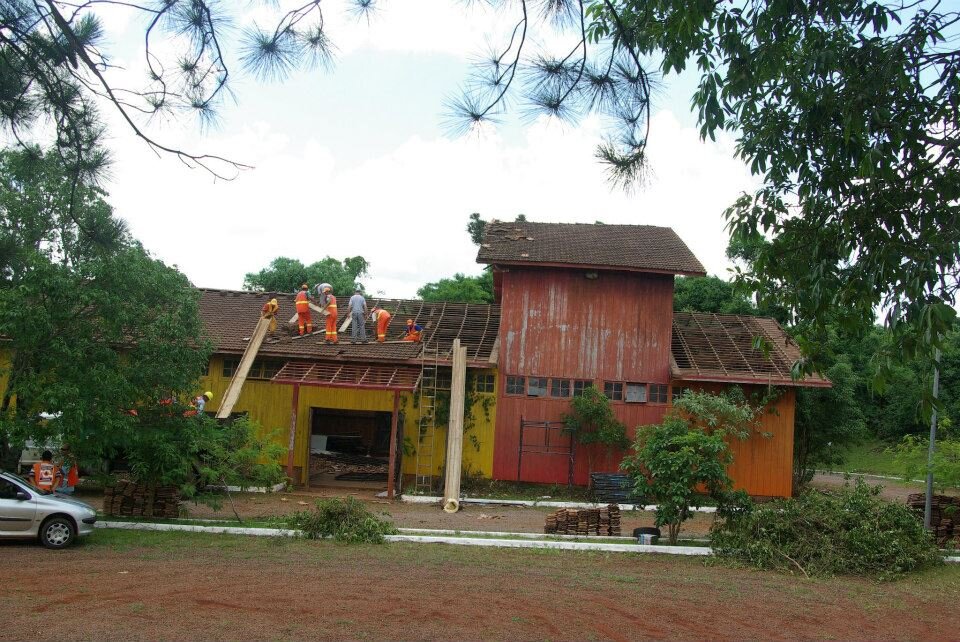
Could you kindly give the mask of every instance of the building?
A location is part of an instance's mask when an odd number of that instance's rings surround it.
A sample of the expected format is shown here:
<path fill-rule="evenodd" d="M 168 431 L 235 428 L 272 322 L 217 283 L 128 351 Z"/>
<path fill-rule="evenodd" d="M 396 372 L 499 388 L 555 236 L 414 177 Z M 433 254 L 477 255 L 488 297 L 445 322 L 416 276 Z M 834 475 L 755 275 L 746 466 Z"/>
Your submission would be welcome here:
<path fill-rule="evenodd" d="M 507 480 L 586 484 L 591 460 L 595 470 L 616 470 L 620 457 L 574 445 L 560 422 L 573 397 L 592 384 L 604 391 L 628 429 L 658 422 L 683 388 L 718 390 L 734 383 L 752 391 L 779 391 L 756 436 L 732 444 L 735 460 L 730 472 L 736 486 L 756 496 L 788 496 L 791 492 L 795 391 L 798 386 L 830 386 L 817 376 L 794 382 L 789 373 L 800 352 L 773 319 L 673 312 L 674 275 L 704 275 L 703 266 L 669 227 L 493 222 L 488 225 L 477 259 L 493 269 L 496 304 L 482 305 L 375 299 L 368 300 L 390 311 L 394 319 L 389 338 L 398 339 L 405 319 L 411 318 L 424 327 L 424 343 L 322 344 L 322 334 L 302 338 L 283 328 L 264 343 L 234 411 L 247 413 L 288 447 L 287 468 L 296 483 L 311 484 L 311 451 L 330 449 L 331 442 L 359 454 L 391 459 L 389 486 L 402 475 L 437 474 L 441 470 L 445 443 L 444 388 L 449 389 L 449 352 L 455 338 L 469 349 L 463 467 L 465 473 Z M 200 311 L 216 349 L 203 384 L 215 393 L 213 409 L 221 398 L 267 297 L 278 296 L 281 321 L 294 314 L 293 295 L 202 290 Z M 754 349 L 755 338 L 763 338 L 768 350 Z"/>

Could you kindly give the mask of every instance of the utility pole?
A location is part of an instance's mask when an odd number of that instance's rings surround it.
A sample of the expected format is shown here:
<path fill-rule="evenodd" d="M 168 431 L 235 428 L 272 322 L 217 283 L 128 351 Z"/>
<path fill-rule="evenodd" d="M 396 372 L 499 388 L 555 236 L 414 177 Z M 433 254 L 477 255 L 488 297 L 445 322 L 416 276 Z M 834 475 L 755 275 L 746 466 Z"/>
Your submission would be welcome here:
<path fill-rule="evenodd" d="M 928 450 L 925 503 L 924 514 L 924 528 L 928 530 L 931 528 L 932 499 L 933 491 L 933 459 L 935 451 L 935 444 L 937 424 L 937 412 L 936 403 L 938 398 L 939 380 L 939 363 L 941 355 L 940 348 L 935 349 L 934 364 L 934 370 L 932 394 L 933 402 Z"/>

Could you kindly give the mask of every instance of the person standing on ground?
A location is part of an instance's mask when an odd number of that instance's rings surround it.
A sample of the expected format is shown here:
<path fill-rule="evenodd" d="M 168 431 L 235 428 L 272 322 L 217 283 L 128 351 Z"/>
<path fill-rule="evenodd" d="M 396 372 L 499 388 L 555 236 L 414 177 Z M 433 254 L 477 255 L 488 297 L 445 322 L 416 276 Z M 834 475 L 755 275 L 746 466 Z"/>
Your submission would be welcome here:
<path fill-rule="evenodd" d="M 38 490 L 53 492 L 62 483 L 63 477 L 61 469 L 53 463 L 53 455 L 49 450 L 45 450 L 41 456 L 41 462 L 35 463 L 31 472 L 31 482 Z"/>
<path fill-rule="evenodd" d="M 308 283 L 303 283 L 300 290 L 297 294 L 295 300 L 296 311 L 298 316 L 298 325 L 299 335 L 303 336 L 306 328 L 306 334 L 311 334 L 313 331 L 312 321 L 309 304 L 310 303 L 309 288 Z"/>
<path fill-rule="evenodd" d="M 367 313 L 367 304 L 360 288 L 356 288 L 354 294 L 349 301 L 348 308 L 351 319 L 351 343 L 368 343 L 366 336 L 365 320 Z"/>
<path fill-rule="evenodd" d="M 377 338 L 377 342 L 383 343 L 386 339 L 387 330 L 392 316 L 389 312 L 377 306 L 373 308 L 371 316 L 376 326 Z"/>

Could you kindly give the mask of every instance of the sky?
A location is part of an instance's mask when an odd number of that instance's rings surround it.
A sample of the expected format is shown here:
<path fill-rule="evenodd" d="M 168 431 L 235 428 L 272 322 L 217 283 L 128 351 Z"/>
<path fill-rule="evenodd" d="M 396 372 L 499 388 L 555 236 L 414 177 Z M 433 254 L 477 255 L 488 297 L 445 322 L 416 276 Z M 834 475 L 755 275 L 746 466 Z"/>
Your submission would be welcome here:
<path fill-rule="evenodd" d="M 149 124 L 149 132 L 164 144 L 224 156 L 254 166 L 231 181 L 217 180 L 202 170 L 187 168 L 174 157 L 155 154 L 109 112 L 113 166 L 105 187 L 116 213 L 154 256 L 181 269 L 197 287 L 241 289 L 245 273 L 261 270 L 279 255 L 309 263 L 323 258 L 362 255 L 370 262 L 367 291 L 392 297 L 413 297 L 423 284 L 458 273 L 478 274 L 482 268 L 465 228 L 471 212 L 479 212 L 484 219 L 510 220 L 522 212 L 531 221 L 643 224 L 673 227 L 712 274 L 727 276 L 723 211 L 742 193 L 758 185 L 746 166 L 734 157 L 734 143 L 728 135 L 703 143 L 689 104 L 695 77 L 666 77 L 654 103 L 648 151 L 653 171 L 645 184 L 628 194 L 611 185 L 593 154 L 604 133 L 600 122 L 592 117 L 572 125 L 544 119 L 531 122 L 509 116 L 502 125 L 456 138 L 444 126 L 444 100 L 456 93 L 491 34 L 501 34 L 508 16 L 481 9 L 468 10 L 454 0 L 422 0 L 387 3 L 369 23 L 350 17 L 335 0 L 326 5 L 329 33 L 338 49 L 333 69 L 298 72 L 281 82 L 263 83 L 241 74 L 233 86 L 237 102 L 222 109 L 217 128 L 201 132 L 191 120 Z M 116 8 L 103 15 L 119 80 L 137 82 L 143 24 L 131 12 Z M 274 11 L 253 9 L 236 17 L 240 23 L 267 23 Z M 544 32 L 537 45 L 547 51 L 566 42 L 561 34 Z"/>

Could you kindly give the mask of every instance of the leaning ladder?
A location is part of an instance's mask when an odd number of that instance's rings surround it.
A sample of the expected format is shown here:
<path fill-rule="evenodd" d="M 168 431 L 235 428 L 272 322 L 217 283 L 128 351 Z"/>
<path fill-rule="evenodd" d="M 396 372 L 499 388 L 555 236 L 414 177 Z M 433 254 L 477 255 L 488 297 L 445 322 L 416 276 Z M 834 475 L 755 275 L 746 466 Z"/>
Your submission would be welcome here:
<path fill-rule="evenodd" d="M 423 347 L 421 355 L 421 373 L 419 385 L 419 405 L 418 438 L 416 450 L 415 481 L 415 491 L 419 494 L 430 494 L 433 490 L 433 479 L 435 467 L 437 392 L 439 361 L 439 351 L 436 345 L 427 344 Z"/>

